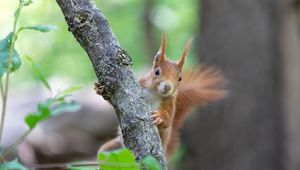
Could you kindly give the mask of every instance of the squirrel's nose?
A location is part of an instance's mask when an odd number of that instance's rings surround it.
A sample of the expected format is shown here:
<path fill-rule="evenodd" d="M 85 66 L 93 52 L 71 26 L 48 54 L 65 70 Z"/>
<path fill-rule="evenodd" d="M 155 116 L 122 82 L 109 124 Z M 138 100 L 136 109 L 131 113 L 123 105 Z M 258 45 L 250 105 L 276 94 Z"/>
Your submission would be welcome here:
<path fill-rule="evenodd" d="M 168 92 L 171 88 L 171 86 L 167 84 L 164 86 L 164 91 Z"/>

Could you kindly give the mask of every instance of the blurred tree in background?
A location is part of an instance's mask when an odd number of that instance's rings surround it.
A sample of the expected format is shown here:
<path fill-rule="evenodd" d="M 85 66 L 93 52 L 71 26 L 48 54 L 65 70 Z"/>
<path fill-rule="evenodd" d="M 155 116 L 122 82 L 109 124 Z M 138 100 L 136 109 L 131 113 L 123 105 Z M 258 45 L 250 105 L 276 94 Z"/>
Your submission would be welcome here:
<path fill-rule="evenodd" d="M 300 170 L 300 139 L 300 109 L 299 105 L 300 99 L 300 7 L 300 0 L 225 0 L 221 1 L 213 0 L 201 0 L 202 4 L 200 15 L 202 21 L 200 31 L 201 37 L 199 47 L 199 56 L 202 62 L 214 65 L 221 69 L 228 81 L 229 94 L 226 99 L 203 108 L 188 121 L 184 130 L 183 138 L 186 148 L 186 153 L 179 169 L 224 170 Z"/>

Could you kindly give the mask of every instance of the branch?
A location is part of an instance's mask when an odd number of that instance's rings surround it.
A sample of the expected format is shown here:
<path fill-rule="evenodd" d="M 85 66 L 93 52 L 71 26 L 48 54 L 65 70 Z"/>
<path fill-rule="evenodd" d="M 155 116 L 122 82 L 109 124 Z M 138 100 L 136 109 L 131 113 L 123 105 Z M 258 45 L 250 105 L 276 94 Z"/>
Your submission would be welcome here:
<path fill-rule="evenodd" d="M 86 51 L 90 59 L 99 82 L 103 87 L 102 96 L 112 104 L 118 116 L 124 139 L 124 143 L 126 147 L 133 151 L 138 161 L 148 155 L 153 155 L 159 162 L 162 168 L 166 170 L 166 162 L 163 149 L 157 128 L 151 124 L 150 113 L 150 106 L 148 103 L 146 98 L 142 96 L 142 90 L 136 81 L 135 76 L 131 68 L 131 59 L 126 52 L 120 46 L 109 25 L 107 20 L 103 15 L 90 0 L 56 0 L 63 13 L 69 27 L 69 31 L 71 31 L 76 39 Z"/>

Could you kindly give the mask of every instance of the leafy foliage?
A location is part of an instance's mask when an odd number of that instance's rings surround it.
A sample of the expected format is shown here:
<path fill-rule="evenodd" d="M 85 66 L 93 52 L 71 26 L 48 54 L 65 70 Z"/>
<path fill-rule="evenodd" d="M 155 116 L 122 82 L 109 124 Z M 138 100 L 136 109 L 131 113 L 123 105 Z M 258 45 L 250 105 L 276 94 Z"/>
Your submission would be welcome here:
<path fill-rule="evenodd" d="M 100 166 L 101 170 L 138 170 L 140 169 L 140 165 L 136 162 L 135 158 L 132 152 L 125 148 L 123 149 L 117 150 L 109 152 L 102 152 L 98 153 L 98 159 Z M 141 164 L 144 169 L 151 170 L 159 170 L 161 169 L 158 162 L 157 162 L 155 158 L 151 156 L 148 156 L 141 160 Z"/>
<path fill-rule="evenodd" d="M 45 86 L 47 89 L 51 91 L 51 88 L 48 82 L 45 77 L 44 72 L 43 74 L 43 69 L 31 58 L 30 57 L 26 57 L 26 58 L 30 63 L 32 68 L 32 72 L 34 76 L 38 78 Z"/>
<path fill-rule="evenodd" d="M 77 111 L 80 107 L 80 106 L 77 102 L 73 101 L 68 101 L 67 98 L 70 93 L 64 93 L 62 94 L 58 94 L 56 97 L 47 99 L 46 101 L 42 102 L 37 105 L 37 111 L 29 114 L 29 115 L 26 116 L 25 121 L 31 130 L 32 129 L 40 122 L 64 112 L 66 112 Z"/>
<path fill-rule="evenodd" d="M 73 93 L 83 87 L 81 86 L 83 85 L 77 85 L 70 87 L 62 91 L 58 94 L 58 97 L 64 97 L 70 95 L 72 93 Z"/>
<path fill-rule="evenodd" d="M 21 164 L 19 162 L 16 158 L 15 160 L 8 162 L 6 162 L 2 164 L 0 164 L 0 170 L 26 170 L 26 168 Z"/>
<path fill-rule="evenodd" d="M 0 40 L 0 78 L 2 77 L 4 73 L 6 73 L 8 69 L 9 53 L 12 41 L 13 33 L 9 33 L 4 39 Z M 11 68 L 10 67 L 10 72 L 12 72 L 18 69 L 21 65 L 21 61 L 19 56 L 16 50 L 14 49 Z"/>
<path fill-rule="evenodd" d="M 29 5 L 34 2 L 31 0 L 19 0 L 19 4 L 14 14 L 13 31 L 8 34 L 4 39 L 0 40 L 0 69 L 1 91 L 1 95 L 3 103 L 1 107 L 6 108 L 7 100 L 7 95 L 9 84 L 9 74 L 19 68 L 21 64 L 21 61 L 18 53 L 14 47 L 18 36 L 21 31 L 26 30 L 33 30 L 43 32 L 48 32 L 57 28 L 49 25 L 43 25 L 20 27 L 18 30 L 17 27 L 18 19 L 21 13 L 22 8 Z M 64 112 L 71 111 L 75 111 L 79 109 L 80 105 L 74 101 L 68 99 L 71 93 L 79 89 L 79 87 L 75 86 L 65 90 L 60 93 L 52 98 L 48 98 L 45 102 L 40 102 L 37 106 L 37 111 L 29 114 L 25 119 L 26 124 L 28 125 L 30 130 L 23 135 L 14 143 L 9 146 L 5 150 L 0 153 L 1 158 L 4 162 L 6 156 L 20 144 L 37 124 L 42 121 L 59 114 Z M 26 58 L 30 63 L 32 67 L 32 71 L 35 76 L 51 91 L 51 87 L 46 79 L 42 69 L 32 58 L 28 57 Z M 5 162 L 2 164 L 0 164 L 0 169 L 13 169 L 20 170 L 27 169 L 16 160 L 9 162 Z M 1 143 L 2 130 L 3 132 L 4 116 L 7 110 L 3 109 L 1 114 L 0 141 Z M 7 76 L 5 80 L 3 84 L 1 79 L 6 72 Z"/>
<path fill-rule="evenodd" d="M 120 149 L 122 150 L 117 150 L 109 152 L 100 152 L 98 155 L 98 159 L 102 170 L 139 170 L 138 165 L 135 160 L 135 158 L 132 152 L 131 152 L 127 149 Z"/>
<path fill-rule="evenodd" d="M 22 0 L 23 2 L 23 3 L 24 6 L 28 6 L 34 2 L 32 0 L 28 0 L 26 1 Z"/>

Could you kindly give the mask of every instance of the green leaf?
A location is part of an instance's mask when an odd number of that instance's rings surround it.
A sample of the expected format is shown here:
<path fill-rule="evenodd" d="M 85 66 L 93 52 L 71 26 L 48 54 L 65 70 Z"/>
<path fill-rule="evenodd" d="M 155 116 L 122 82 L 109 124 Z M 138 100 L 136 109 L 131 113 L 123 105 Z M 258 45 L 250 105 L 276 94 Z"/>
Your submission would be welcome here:
<path fill-rule="evenodd" d="M 10 33 L 4 39 L 0 40 L 0 79 L 7 71 L 9 57 L 9 53 L 12 39 L 13 35 L 14 34 Z M 16 71 L 21 65 L 21 61 L 18 53 L 14 48 L 12 59 L 12 63 L 11 67 L 10 72 Z"/>
<path fill-rule="evenodd" d="M 37 117 L 37 113 L 31 113 L 25 117 L 25 123 L 28 125 L 29 129 L 33 129 L 36 125 L 37 123 L 41 121 L 41 119 L 38 115 Z"/>
<path fill-rule="evenodd" d="M 124 148 L 124 149 L 112 151 L 110 152 L 102 152 L 98 153 L 98 159 L 100 166 L 101 169 L 104 170 L 139 170 L 138 164 L 136 163 L 134 155 L 128 149 Z"/>
<path fill-rule="evenodd" d="M 27 125 L 28 125 L 30 129 L 32 129 L 40 122 L 50 117 L 51 115 L 50 105 L 55 101 L 53 99 L 49 99 L 44 102 L 38 104 L 37 107 L 37 112 L 33 113 L 31 113 L 25 117 L 25 121 Z"/>
<path fill-rule="evenodd" d="M 37 107 L 37 111 L 32 113 L 31 113 L 25 117 L 25 122 L 28 126 L 31 130 L 32 129 L 39 123 L 51 117 L 53 117 L 59 114 L 64 112 L 68 112 L 77 111 L 80 107 L 80 105 L 76 102 L 75 101 L 67 102 L 63 100 L 59 101 L 58 100 L 57 98 L 49 99 L 48 99 L 44 102 L 38 104 Z"/>
<path fill-rule="evenodd" d="M 78 90 L 82 88 L 82 85 L 77 85 L 70 87 L 60 92 L 59 92 L 58 96 L 63 97 L 71 94 L 72 93 L 73 93 Z"/>
<path fill-rule="evenodd" d="M 20 31 L 29 29 L 32 30 L 43 32 L 47 32 L 57 29 L 57 27 L 50 25 L 39 25 L 35 26 L 32 26 L 22 27 L 21 26 Z"/>
<path fill-rule="evenodd" d="M 56 108 L 52 110 L 52 115 L 57 115 L 64 112 L 72 112 L 76 111 L 80 109 L 80 105 L 77 102 L 73 101 L 72 102 L 66 103 L 66 102 L 59 104 Z"/>
<path fill-rule="evenodd" d="M 1 164 L 0 165 L 0 170 L 25 170 L 28 168 L 25 168 L 22 164 L 21 165 L 17 159 L 14 160 L 9 162 L 5 162 Z"/>
<path fill-rule="evenodd" d="M 26 0 L 28 1 L 24 1 L 23 4 L 24 6 L 28 6 L 34 2 L 31 0 Z"/>
<path fill-rule="evenodd" d="M 45 77 L 45 76 L 42 69 L 32 58 L 28 57 L 26 57 L 27 61 L 30 62 L 32 68 L 32 72 L 35 77 L 39 79 L 48 90 L 51 91 L 51 88 L 46 78 Z"/>
<path fill-rule="evenodd" d="M 11 42 L 12 36 L 13 38 L 13 33 L 12 32 L 8 34 L 5 38 L 0 41 L 0 51 L 5 50 L 3 49 L 9 48 Z"/>
<path fill-rule="evenodd" d="M 50 117 L 51 116 L 51 112 L 50 108 L 51 104 L 53 104 L 55 102 L 54 99 L 47 99 L 46 101 L 38 104 L 37 107 L 37 112 L 31 113 L 25 117 L 25 121 L 27 125 L 28 125 L 30 129 L 32 129 L 40 122 Z"/>
<path fill-rule="evenodd" d="M 157 160 L 152 156 L 148 156 L 143 159 L 141 161 L 142 166 L 148 170 L 161 170 L 160 166 Z"/>

